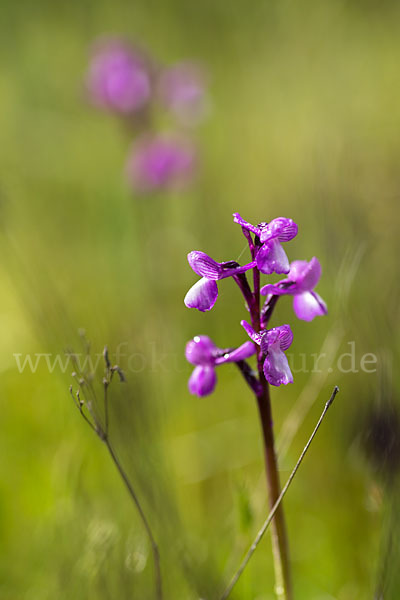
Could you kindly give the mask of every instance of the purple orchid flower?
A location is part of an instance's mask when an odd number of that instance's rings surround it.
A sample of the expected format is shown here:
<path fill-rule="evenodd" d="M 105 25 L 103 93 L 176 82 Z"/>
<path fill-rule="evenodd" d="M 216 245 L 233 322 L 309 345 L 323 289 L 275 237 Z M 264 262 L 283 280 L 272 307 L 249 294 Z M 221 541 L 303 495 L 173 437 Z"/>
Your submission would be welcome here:
<path fill-rule="evenodd" d="M 181 137 L 162 135 L 150 137 L 144 137 L 134 144 L 132 152 L 128 159 L 126 171 L 132 187 L 140 192 L 150 192 L 159 189 L 178 188 L 189 182 L 193 175 L 195 167 L 196 155 L 193 145 L 187 140 Z"/>
<path fill-rule="evenodd" d="M 203 335 L 195 337 L 187 343 L 185 352 L 186 358 L 189 362 L 195 366 L 188 383 L 189 391 L 193 394 L 202 397 L 211 394 L 215 388 L 217 380 L 216 370 L 215 367 L 225 363 L 242 361 L 256 353 L 254 343 L 247 341 L 236 349 L 232 350 L 224 350 L 217 347 L 208 336 Z"/>
<path fill-rule="evenodd" d="M 292 240 L 297 234 L 298 228 L 297 224 L 291 219 L 280 217 L 268 222 L 260 223 L 257 227 L 244 220 L 239 213 L 233 213 L 234 222 L 239 224 L 245 229 L 253 233 L 259 238 L 261 245 L 255 256 L 257 267 L 263 274 L 271 274 L 273 273 L 284 274 L 288 273 L 290 268 L 289 261 L 281 243 Z"/>
<path fill-rule="evenodd" d="M 284 295 L 289 294 L 294 296 L 293 301 L 294 312 L 298 318 L 307 321 L 311 321 L 317 316 L 327 315 L 327 305 L 319 295 L 314 290 L 321 276 L 321 266 L 317 258 L 313 257 L 309 262 L 297 260 L 291 263 L 287 279 L 281 281 L 274 285 L 270 284 L 264 286 L 261 290 L 261 294 L 266 295 Z"/>
<path fill-rule="evenodd" d="M 264 374 L 267 380 L 271 385 L 278 386 L 284 384 L 293 383 L 293 377 L 284 351 L 288 349 L 292 343 L 293 339 L 293 334 L 289 325 L 282 325 L 269 330 L 265 330 L 260 333 L 256 333 L 250 325 L 242 319 L 241 324 L 249 336 L 256 344 L 260 346 L 262 351 L 265 356 L 263 367 Z"/>
<path fill-rule="evenodd" d="M 212 309 L 218 297 L 218 290 L 217 281 L 231 276 L 237 275 L 255 267 L 255 261 L 241 267 L 236 263 L 228 262 L 218 263 L 206 254 L 200 251 L 193 251 L 188 254 L 188 262 L 195 273 L 201 276 L 200 280 L 190 288 L 185 297 L 184 302 L 187 307 L 191 308 L 195 308 L 202 312 L 204 312 Z"/>
<path fill-rule="evenodd" d="M 197 123 L 204 117 L 206 110 L 205 75 L 200 67 L 189 62 L 184 62 L 172 66 L 166 69 L 161 73 L 159 81 L 158 89 L 161 101 L 170 112 L 185 125 L 192 125 Z"/>
<path fill-rule="evenodd" d="M 87 86 L 92 102 L 98 106 L 124 114 L 133 113 L 143 108 L 150 101 L 151 91 L 151 79 L 148 61 L 140 52 L 132 48 L 124 41 L 116 39 L 101 41 L 95 46 L 87 77 Z"/>

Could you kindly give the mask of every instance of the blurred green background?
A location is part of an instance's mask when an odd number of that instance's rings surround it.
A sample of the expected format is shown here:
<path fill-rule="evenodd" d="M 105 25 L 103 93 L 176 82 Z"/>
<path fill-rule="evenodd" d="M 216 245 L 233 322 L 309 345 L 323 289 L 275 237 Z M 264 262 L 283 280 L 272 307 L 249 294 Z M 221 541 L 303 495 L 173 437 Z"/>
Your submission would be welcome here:
<path fill-rule="evenodd" d="M 342 389 L 285 501 L 297 599 L 352 600 L 372 598 L 377 581 L 388 497 L 381 479 L 364 458 L 360 441 L 364 413 L 374 403 L 395 402 L 398 386 L 399 263 L 400 135 L 400 7 L 397 2 L 345 1 L 188 2 L 173 0 L 139 2 L 97 1 L 62 3 L 3 0 L 0 32 L 0 210 L 1 243 L 0 586 L 1 600 L 154 599 L 151 558 L 143 529 L 105 450 L 80 417 L 68 394 L 72 368 L 50 370 L 41 361 L 35 373 L 18 370 L 14 354 L 59 353 L 70 347 L 80 352 L 78 328 L 84 328 L 96 355 L 107 343 L 112 356 L 121 345 L 120 366 L 127 371 L 127 385 L 112 384 L 112 439 L 139 493 L 159 538 L 167 599 L 216 599 L 267 513 L 259 426 L 254 401 L 233 365 L 219 369 L 216 393 L 201 400 L 188 395 L 184 344 L 194 335 L 205 332 L 222 348 L 245 341 L 238 321 L 246 315 L 233 281 L 222 281 L 219 300 L 210 314 L 185 309 L 182 298 L 196 279 L 185 258 L 189 250 L 202 249 L 218 260 L 237 259 L 245 243 L 230 215 L 236 210 L 253 223 L 283 215 L 299 224 L 299 235 L 286 249 L 291 259 L 318 256 L 324 268 L 318 291 L 329 304 L 329 316 L 307 323 L 296 321 L 288 298 L 279 303 L 272 323 L 291 323 L 295 336 L 293 355 L 305 353 L 312 372 L 312 353 L 327 352 L 318 373 L 295 373 L 295 385 L 272 390 L 276 430 L 288 433 L 288 416 L 293 408 L 299 421 L 293 439 L 281 438 L 281 480 L 287 477 L 335 383 Z M 167 63 L 189 58 L 202 62 L 209 74 L 212 110 L 207 121 L 195 133 L 203 160 L 196 180 L 189 190 L 135 198 L 121 175 L 131 139 L 115 119 L 88 106 L 82 86 L 91 42 L 102 33 L 124 34 Z M 232 597 L 244 600 L 273 600 L 273 571 L 269 539 L 263 541 Z M 352 348 L 353 341 L 358 372 L 341 373 L 336 357 Z M 398 598 L 396 554 L 387 570 L 388 598 Z M 360 359 L 367 352 L 378 356 L 376 373 L 360 371 Z M 349 356 L 341 364 L 350 369 Z"/>

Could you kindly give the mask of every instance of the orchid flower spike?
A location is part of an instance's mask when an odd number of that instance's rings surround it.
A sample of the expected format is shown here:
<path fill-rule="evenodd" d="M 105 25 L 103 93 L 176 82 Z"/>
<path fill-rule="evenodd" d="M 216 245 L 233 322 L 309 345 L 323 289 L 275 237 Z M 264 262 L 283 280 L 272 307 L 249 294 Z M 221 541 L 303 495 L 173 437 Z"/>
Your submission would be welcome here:
<path fill-rule="evenodd" d="M 225 278 L 243 273 L 255 266 L 255 261 L 243 266 L 240 266 L 232 262 L 218 263 L 206 254 L 200 251 L 193 251 L 188 254 L 188 262 L 195 273 L 201 276 L 200 280 L 190 288 L 185 297 L 184 302 L 187 307 L 192 308 L 196 308 L 203 312 L 210 310 L 214 305 L 218 296 L 218 292 L 217 281 Z"/>
<path fill-rule="evenodd" d="M 313 257 L 309 262 L 305 261 L 295 261 L 291 263 L 287 279 L 281 281 L 274 285 L 270 284 L 264 286 L 261 290 L 261 294 L 266 295 L 293 295 L 293 306 L 295 314 L 300 319 L 307 321 L 311 321 L 317 316 L 327 315 L 327 305 L 319 295 L 314 290 L 321 276 L 321 266 L 317 258 Z"/>
<path fill-rule="evenodd" d="M 255 354 L 255 347 L 252 342 L 247 341 L 236 349 L 232 350 L 225 350 L 218 348 L 208 336 L 203 335 L 195 337 L 187 343 L 185 352 L 186 358 L 189 362 L 195 366 L 188 383 L 189 391 L 193 394 L 202 397 L 211 394 L 215 388 L 217 380 L 216 371 L 215 367 L 224 363 L 241 361 Z"/>
<path fill-rule="evenodd" d="M 260 346 L 262 351 L 265 356 L 263 367 L 264 374 L 267 380 L 271 385 L 278 386 L 284 384 L 293 383 L 293 377 L 284 351 L 288 349 L 292 343 L 293 339 L 293 334 L 289 325 L 284 325 L 257 333 L 253 329 L 246 321 L 242 320 L 241 324 L 253 342 Z"/>
<path fill-rule="evenodd" d="M 297 224 L 291 219 L 280 217 L 274 219 L 268 223 L 266 222 L 260 223 L 257 227 L 244 220 L 239 213 L 233 213 L 234 222 L 239 224 L 243 228 L 252 233 L 259 238 L 261 244 L 255 257 L 257 267 L 263 274 L 273 274 L 271 273 L 285 274 L 289 272 L 289 261 L 281 243 L 292 240 L 297 234 L 298 230 Z"/>

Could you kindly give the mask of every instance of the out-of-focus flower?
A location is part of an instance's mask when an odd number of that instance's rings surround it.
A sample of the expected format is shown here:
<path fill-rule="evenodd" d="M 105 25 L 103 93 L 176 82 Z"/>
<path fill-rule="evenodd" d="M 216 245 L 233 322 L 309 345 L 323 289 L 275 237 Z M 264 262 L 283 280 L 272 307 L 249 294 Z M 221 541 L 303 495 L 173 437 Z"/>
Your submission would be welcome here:
<path fill-rule="evenodd" d="M 261 294 L 266 295 L 293 295 L 293 306 L 296 316 L 300 319 L 307 321 L 311 321 L 316 316 L 327 315 L 327 307 L 324 301 L 314 290 L 321 276 L 321 266 L 317 258 L 313 257 L 309 262 L 305 261 L 293 261 L 290 265 L 290 270 L 287 278 L 273 285 L 271 284 L 265 285 L 261 290 Z"/>
<path fill-rule="evenodd" d="M 175 188 L 180 187 L 189 182 L 194 174 L 196 162 L 196 154 L 193 146 L 186 138 L 164 135 L 155 136 L 142 138 L 135 143 L 128 159 L 126 170 L 128 178 L 133 188 L 141 192 L 150 192 L 158 189 Z"/>
<path fill-rule="evenodd" d="M 122 40 L 115 39 L 101 41 L 95 46 L 86 81 L 91 100 L 97 106 L 126 115 L 140 110 L 149 102 L 151 95 L 151 80 L 149 62 L 141 53 Z"/>
<path fill-rule="evenodd" d="M 189 391 L 193 394 L 202 397 L 212 393 L 216 385 L 217 379 L 215 367 L 224 363 L 241 361 L 252 356 L 255 352 L 255 345 L 251 342 L 246 342 L 234 350 L 224 350 L 217 347 L 208 336 L 201 335 L 195 337 L 187 343 L 185 352 L 186 358 L 189 362 L 195 366 L 188 383 Z"/>
<path fill-rule="evenodd" d="M 187 62 L 183 62 L 163 70 L 160 76 L 158 88 L 159 96 L 161 101 L 168 110 L 185 125 L 192 125 L 197 123 L 205 116 L 207 105 L 205 76 L 203 72 L 197 65 Z"/>
<path fill-rule="evenodd" d="M 289 325 L 284 325 L 257 333 L 253 329 L 244 319 L 241 323 L 247 333 L 252 340 L 260 346 L 262 351 L 265 356 L 263 367 L 265 377 L 270 384 L 275 386 L 279 386 L 283 384 L 293 383 L 293 377 L 284 351 L 289 348 L 293 340 L 293 334 Z"/>
<path fill-rule="evenodd" d="M 206 254 L 200 251 L 193 251 L 188 254 L 188 261 L 194 272 L 202 277 L 200 280 L 190 288 L 185 297 L 184 302 L 187 307 L 192 308 L 196 308 L 203 312 L 210 310 L 214 305 L 218 296 L 218 289 L 216 281 L 225 278 L 243 273 L 255 266 L 255 261 L 241 267 L 233 261 L 218 263 Z"/>
<path fill-rule="evenodd" d="M 280 242 L 286 242 L 291 240 L 297 235 L 298 229 L 297 224 L 291 219 L 281 217 L 276 218 L 269 222 L 263 222 L 256 226 L 249 223 L 242 218 L 239 213 L 233 213 L 234 222 L 239 224 L 245 229 L 253 233 L 259 238 L 261 245 L 257 252 L 256 259 L 257 267 L 262 273 L 267 274 L 277 273 L 281 274 L 289 272 L 289 261 L 285 252 Z"/>

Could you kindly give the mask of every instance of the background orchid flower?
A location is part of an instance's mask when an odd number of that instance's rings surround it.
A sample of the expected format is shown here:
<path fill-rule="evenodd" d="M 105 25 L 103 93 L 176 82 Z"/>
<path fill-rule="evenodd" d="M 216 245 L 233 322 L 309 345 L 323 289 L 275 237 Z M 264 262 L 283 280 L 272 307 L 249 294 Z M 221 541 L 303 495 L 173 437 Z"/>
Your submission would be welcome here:
<path fill-rule="evenodd" d="M 249 223 L 242 218 L 239 213 L 233 213 L 234 222 L 239 224 L 245 229 L 253 233 L 259 238 L 261 245 L 255 256 L 257 267 L 262 273 L 267 274 L 277 273 L 279 274 L 288 273 L 290 268 L 289 261 L 281 243 L 292 240 L 297 234 L 298 228 L 297 224 L 291 219 L 281 217 L 276 218 L 269 222 L 264 222 L 256 226 Z"/>
<path fill-rule="evenodd" d="M 265 377 L 270 384 L 275 386 L 279 386 L 283 384 L 293 383 L 293 377 L 284 351 L 288 349 L 292 343 L 293 339 L 293 334 L 289 325 L 282 325 L 269 330 L 265 330 L 260 333 L 256 333 L 250 325 L 242 319 L 241 323 L 247 333 L 252 340 L 261 347 L 262 352 L 265 356 L 263 367 Z"/>
<path fill-rule="evenodd" d="M 218 296 L 218 289 L 216 281 L 222 279 L 242 273 L 254 267 L 255 263 L 254 261 L 243 266 L 239 266 L 237 263 L 233 262 L 218 263 L 206 254 L 200 251 L 193 251 L 188 254 L 188 262 L 195 273 L 201 276 L 200 280 L 190 288 L 185 297 L 184 302 L 187 307 L 192 308 L 196 308 L 203 312 L 210 310 L 214 305 Z"/>
<path fill-rule="evenodd" d="M 161 135 L 143 137 L 136 142 L 128 159 L 126 170 L 128 178 L 133 188 L 141 192 L 149 192 L 159 189 L 165 189 L 179 187 L 190 181 L 194 173 L 196 160 L 196 152 L 190 141 L 180 136 Z"/>
<path fill-rule="evenodd" d="M 151 78 L 148 59 L 138 51 L 122 40 L 118 39 L 102 40 L 95 46 L 86 81 L 87 86 L 92 102 L 98 106 L 124 115 L 135 112 L 141 109 L 149 102 L 151 95 Z"/>
<path fill-rule="evenodd" d="M 317 258 L 313 257 L 309 262 L 305 261 L 293 261 L 290 266 L 290 270 L 287 278 L 273 285 L 271 284 L 265 285 L 261 290 L 261 294 L 266 295 L 284 295 L 289 294 L 294 296 L 293 301 L 293 306 L 296 316 L 300 319 L 307 321 L 311 321 L 315 316 L 327 315 L 327 305 L 319 295 L 314 290 L 321 276 L 321 266 Z"/>
<path fill-rule="evenodd" d="M 193 394 L 202 397 L 212 393 L 216 385 L 217 379 L 215 367 L 225 363 L 242 361 L 256 353 L 254 343 L 247 341 L 236 349 L 232 350 L 225 350 L 218 348 L 208 336 L 202 335 L 195 337 L 187 343 L 185 352 L 186 358 L 191 364 L 196 365 L 188 382 L 189 391 Z"/>

